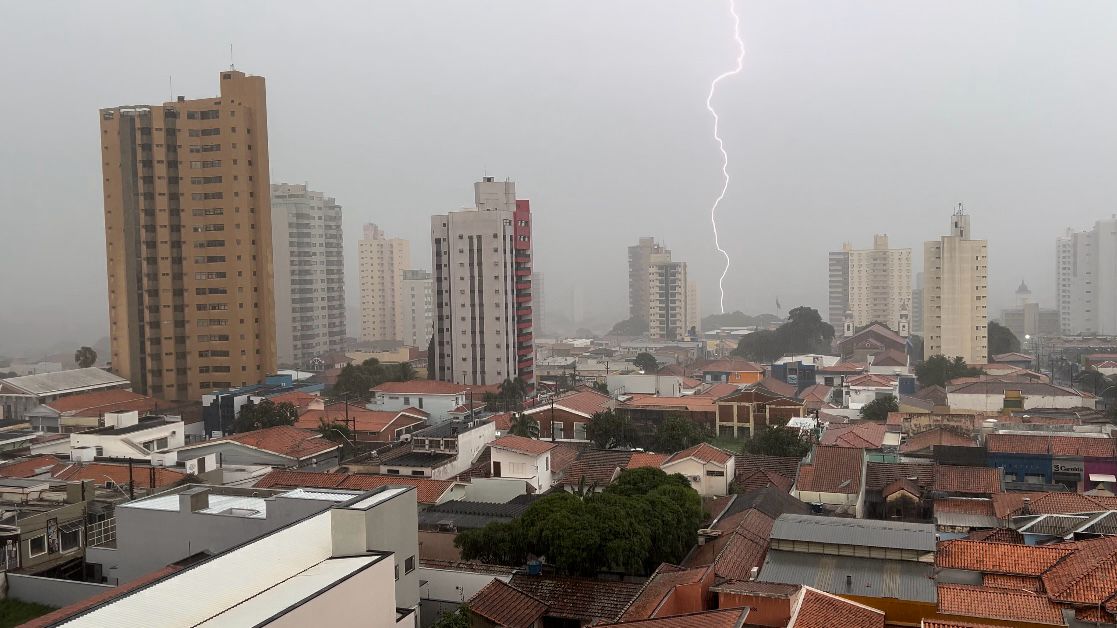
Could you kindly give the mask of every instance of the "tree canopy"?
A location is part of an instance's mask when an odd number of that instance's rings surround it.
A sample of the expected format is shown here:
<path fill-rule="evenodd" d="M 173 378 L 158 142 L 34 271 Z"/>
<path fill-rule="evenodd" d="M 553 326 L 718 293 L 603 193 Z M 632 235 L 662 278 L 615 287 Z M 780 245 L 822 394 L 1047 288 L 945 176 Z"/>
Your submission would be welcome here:
<path fill-rule="evenodd" d="M 935 385 L 945 387 L 949 381 L 962 377 L 972 377 L 982 374 L 983 370 L 973 367 L 969 367 L 961 356 L 957 356 L 952 359 L 940 354 L 931 356 L 915 367 L 915 374 L 921 387 L 927 387 Z"/>
<path fill-rule="evenodd" d="M 646 333 L 649 329 L 649 325 L 646 320 L 638 318 L 630 318 L 619 322 L 614 325 L 607 335 L 616 336 L 640 336 Z"/>
<path fill-rule="evenodd" d="M 586 427 L 587 436 L 598 448 L 607 449 L 630 445 L 636 441 L 636 430 L 628 421 L 611 410 L 594 413 Z"/>
<path fill-rule="evenodd" d="M 505 379 L 499 386 L 497 393 L 485 393 L 483 397 L 484 402 L 493 410 L 512 411 L 522 410 L 527 393 L 527 384 L 518 377 L 514 379 Z"/>
<path fill-rule="evenodd" d="M 761 326 L 770 324 L 779 320 L 777 316 L 767 313 L 754 316 L 747 315 L 737 310 L 732 312 L 715 314 L 709 315 L 701 319 L 701 327 L 706 330 L 715 329 L 721 327 L 738 327 Z"/>
<path fill-rule="evenodd" d="M 567 492 L 552 493 L 536 501 L 520 518 L 508 523 L 492 523 L 484 528 L 462 532 L 455 540 L 463 559 L 515 566 L 521 565 L 532 557 L 541 557 L 564 575 L 592 576 L 603 570 L 645 576 L 663 562 L 678 564 L 691 548 L 704 514 L 700 497 L 681 475 L 668 475 L 656 467 L 624 470 L 615 482 L 600 493 L 590 493 L 583 498 Z"/>
<path fill-rule="evenodd" d="M 275 403 L 268 398 L 260 402 L 242 406 L 232 426 L 235 433 L 239 433 L 283 425 L 294 425 L 298 418 L 298 409 L 292 404 L 288 402 Z"/>
<path fill-rule="evenodd" d="M 74 359 L 75 362 L 79 368 L 86 368 L 91 367 L 96 363 L 97 355 L 96 351 L 92 348 L 88 346 L 82 346 L 75 352 Z"/>
<path fill-rule="evenodd" d="M 829 353 L 834 335 L 834 329 L 830 324 L 823 321 L 817 310 L 803 306 L 790 310 L 788 321 L 775 330 L 767 330 L 757 331 L 746 335 L 740 340 L 737 348 L 733 353 L 757 362 L 771 362 L 785 355 L 807 353 Z"/>
<path fill-rule="evenodd" d="M 650 353 L 644 352 L 640 352 L 634 358 L 633 363 L 635 367 L 646 373 L 653 373 L 657 371 L 659 367 L 658 361 Z"/>
<path fill-rule="evenodd" d="M 897 398 L 891 394 L 887 394 L 877 398 L 862 407 L 860 411 L 860 416 L 866 420 L 882 421 L 886 420 L 890 412 L 898 412 L 899 408 Z"/>
<path fill-rule="evenodd" d="M 336 382 L 331 391 L 331 395 L 340 398 L 347 398 L 354 401 L 368 401 L 371 396 L 371 389 L 387 381 L 409 381 L 416 378 L 416 373 L 413 367 L 407 362 L 396 364 L 382 364 L 375 358 L 369 358 L 359 365 L 346 365 L 339 374 Z"/>
<path fill-rule="evenodd" d="M 709 435 L 704 426 L 679 416 L 669 416 L 657 426 L 653 440 L 656 450 L 669 453 L 680 451 L 697 444 L 706 439 Z"/>
<path fill-rule="evenodd" d="M 1011 330 L 995 321 L 989 321 L 987 330 L 988 332 L 988 348 L 990 356 L 1006 353 L 1012 353 L 1021 351 L 1021 345 L 1019 340 Z"/>
<path fill-rule="evenodd" d="M 753 437 L 746 441 L 743 448 L 745 452 L 773 456 L 802 458 L 811 450 L 811 444 L 800 437 L 798 430 L 781 426 L 770 426 L 759 430 Z"/>
<path fill-rule="evenodd" d="M 539 422 L 530 416 L 521 413 L 517 413 L 511 417 L 509 433 L 513 435 L 530 438 L 538 438 L 540 433 L 540 426 Z"/>

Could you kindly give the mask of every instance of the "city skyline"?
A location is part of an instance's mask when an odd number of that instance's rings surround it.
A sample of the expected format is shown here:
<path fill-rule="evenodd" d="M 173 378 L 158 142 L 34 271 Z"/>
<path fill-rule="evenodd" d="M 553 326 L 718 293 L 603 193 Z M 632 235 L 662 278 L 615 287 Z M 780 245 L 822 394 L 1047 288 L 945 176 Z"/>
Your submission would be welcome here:
<path fill-rule="evenodd" d="M 1 178 L 9 194 L 7 215 L 12 232 L 100 231 L 97 171 L 89 142 L 91 111 L 125 102 L 149 102 L 210 94 L 213 73 L 229 64 L 228 42 L 235 42 L 237 67 L 269 78 L 274 180 L 313 181 L 349 209 L 345 217 L 348 306 L 354 307 L 358 291 L 354 248 L 360 225 L 371 220 L 416 244 L 415 259 L 426 259 L 424 216 L 468 202 L 457 183 L 493 171 L 515 178 L 526 195 L 546 203 L 540 227 L 539 258 L 552 295 L 569 295 L 576 280 L 588 278 L 581 303 L 597 332 L 624 318 L 624 306 L 609 296 L 625 289 L 624 244 L 642 235 L 657 235 L 684 260 L 698 280 L 704 312 L 716 312 L 718 256 L 710 248 L 705 212 L 717 183 L 717 158 L 702 100 L 709 81 L 734 53 L 723 6 L 714 3 L 699 12 L 662 4 L 640 4 L 641 22 L 619 30 L 615 25 L 637 5 L 549 7 L 538 11 L 497 3 L 487 10 L 452 6 L 433 13 L 400 6 L 369 9 L 378 37 L 315 48 L 309 56 L 294 57 L 273 36 L 303 27 L 299 17 L 277 9 L 273 31 L 261 37 L 236 18 L 209 35 L 184 8 L 156 7 L 150 14 L 130 16 L 138 39 L 154 53 L 140 60 L 90 34 L 107 17 L 84 7 L 17 6 L 2 30 L 8 46 L 34 54 L 3 70 L 6 83 L 42 105 L 29 109 L 24 98 L 5 102 L 0 110 L 38 132 L 12 131 Z M 826 252 L 868 229 L 889 233 L 894 246 L 914 249 L 938 231 L 936 216 L 961 200 L 982 225 L 1016 226 L 989 230 L 991 312 L 1013 305 L 1013 290 L 1024 278 L 1044 307 L 1054 304 L 1053 239 L 1067 228 L 1083 230 L 1112 213 L 1111 159 L 1103 147 L 1117 132 L 1105 114 L 1117 100 L 1117 87 L 1101 69 L 1117 57 L 1117 47 L 1106 35 L 1117 23 L 1113 10 L 1096 6 L 1070 15 L 1048 6 L 910 7 L 872 13 L 865 4 L 808 11 L 804 3 L 740 7 L 747 50 L 744 72 L 718 92 L 727 144 L 733 153 L 734 185 L 719 215 L 733 259 L 726 309 L 758 313 L 773 310 L 775 301 L 826 309 Z M 38 298 L 14 302 L 0 314 L 0 352 L 16 354 L 61 342 L 90 344 L 108 333 L 104 269 L 81 261 L 104 257 L 98 238 L 76 241 L 30 272 L 18 272 L 24 259 L 43 258 L 32 238 L 20 238 L 0 251 L 4 286 Z M 480 36 L 500 31 L 513 38 L 504 45 L 540 44 L 527 56 L 468 49 L 446 63 L 443 53 L 408 44 L 466 22 Z M 748 238 L 757 229 L 796 241 L 804 259 L 786 283 L 748 269 L 782 252 L 779 238 Z M 470 88 L 498 85 L 498 74 L 484 71 L 498 60 L 521 83 L 516 102 L 471 103 Z M 349 58 L 374 58 L 404 49 L 425 77 L 423 83 L 382 64 L 356 70 Z M 182 22 L 185 41 L 175 52 L 158 45 L 150 20 Z M 567 123 L 559 135 L 516 112 L 545 104 Z M 342 95 L 341 116 L 321 116 L 313 85 Z M 583 231 L 594 259 L 564 257 L 560 242 Z M 562 89 L 575 76 L 603 96 L 590 102 Z M 1032 46 L 1012 35 L 1052 24 L 1062 27 Z M 48 49 L 61 36 L 85 54 L 62 57 Z M 343 9 L 329 9 L 308 19 L 345 25 Z M 838 84 L 816 78 L 838 67 L 857 68 Z M 841 124 L 819 128 L 821 107 L 840 116 Z M 375 93 L 374 114 L 348 115 Z M 66 92 L 35 77 L 67 75 Z M 631 78 L 623 90 L 609 88 L 623 68 Z M 1065 51 L 1056 63 L 1041 54 L 1050 45 Z M 566 314 L 568 299 L 556 299 L 551 318 Z M 563 54 L 574 40 L 591 47 L 581 54 Z M 683 180 L 687 185 L 645 185 L 644 181 Z M 887 83 L 883 99 L 865 95 Z M 94 57 L 100 67 L 127 69 L 87 71 Z M 1015 118 L 1000 113 L 1024 102 Z M 936 49 L 936 66 L 927 62 L 926 49 Z M 1061 45 L 1074 32 L 1075 47 Z"/>

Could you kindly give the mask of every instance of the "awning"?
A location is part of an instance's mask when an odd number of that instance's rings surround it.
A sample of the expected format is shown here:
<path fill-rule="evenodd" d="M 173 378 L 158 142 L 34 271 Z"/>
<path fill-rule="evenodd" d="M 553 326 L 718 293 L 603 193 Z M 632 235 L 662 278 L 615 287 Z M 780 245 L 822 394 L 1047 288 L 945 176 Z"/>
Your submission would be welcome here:
<path fill-rule="evenodd" d="M 1093 482 L 1117 482 L 1117 476 L 1109 474 L 1098 474 L 1090 473 L 1089 476 L 1089 480 Z"/>

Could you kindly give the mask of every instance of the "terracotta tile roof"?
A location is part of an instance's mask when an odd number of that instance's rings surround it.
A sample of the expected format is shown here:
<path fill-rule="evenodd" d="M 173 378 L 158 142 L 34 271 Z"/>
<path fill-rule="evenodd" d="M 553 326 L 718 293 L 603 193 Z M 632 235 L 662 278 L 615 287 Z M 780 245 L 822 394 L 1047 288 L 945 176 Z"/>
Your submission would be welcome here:
<path fill-rule="evenodd" d="M 762 388 L 775 394 L 790 399 L 794 399 L 798 391 L 797 386 L 792 385 L 773 377 L 767 377 L 753 386 Z"/>
<path fill-rule="evenodd" d="M 435 380 L 423 379 L 414 379 L 404 382 L 384 382 L 371 390 L 378 393 L 423 395 L 454 395 L 470 391 L 470 386 Z"/>
<path fill-rule="evenodd" d="M 103 485 L 110 479 L 115 483 L 122 486 L 129 484 L 129 468 L 128 464 L 102 463 L 97 462 L 89 463 L 70 463 L 64 462 L 57 465 L 50 475 L 56 479 L 69 481 L 90 480 Z M 186 473 L 162 467 L 155 467 L 155 488 L 170 486 L 186 478 Z M 151 488 L 151 467 L 146 466 L 132 465 L 132 480 L 136 488 Z"/>
<path fill-rule="evenodd" d="M 306 409 L 311 402 L 319 398 L 319 395 L 296 390 L 269 397 L 266 399 L 276 404 L 285 403 L 290 403 L 301 411 Z"/>
<path fill-rule="evenodd" d="M 952 584 L 939 584 L 937 588 L 939 613 L 985 619 L 993 619 L 1054 625 L 1061 626 L 1065 625 L 1060 608 L 1045 596 L 1026 591 L 987 587 Z"/>
<path fill-rule="evenodd" d="M 595 485 L 601 487 L 609 484 L 619 469 L 626 469 L 634 452 L 611 450 L 591 450 L 583 451 L 567 469 L 565 475 L 561 481 L 563 485 L 576 486 L 583 482 L 586 487 Z"/>
<path fill-rule="evenodd" d="M 817 372 L 822 373 L 862 373 L 868 370 L 868 364 L 847 361 L 845 362 L 840 362 L 828 367 L 823 367 L 818 369 Z"/>
<path fill-rule="evenodd" d="M 799 398 L 805 402 L 815 402 L 824 403 L 829 401 L 833 393 L 833 388 L 824 384 L 816 384 L 806 388 L 799 393 Z"/>
<path fill-rule="evenodd" d="M 752 568 L 758 567 L 763 563 L 769 544 L 769 537 L 775 521 L 757 510 L 748 510 L 743 513 L 739 523 L 733 531 L 729 540 L 720 551 L 713 564 L 714 571 L 721 578 L 744 580 L 750 578 Z"/>
<path fill-rule="evenodd" d="M 585 448 L 577 444 L 571 443 L 559 442 L 551 452 L 551 470 L 555 473 L 561 474 L 569 468 Z"/>
<path fill-rule="evenodd" d="M 665 454 L 648 452 L 633 452 L 625 469 L 644 468 L 649 467 L 654 468 L 658 468 L 671 457 L 669 454 Z"/>
<path fill-rule="evenodd" d="M 709 385 L 709 387 L 695 394 L 694 396 L 701 397 L 705 397 L 717 399 L 731 395 L 741 390 L 738 385 L 730 383 L 716 383 Z"/>
<path fill-rule="evenodd" d="M 427 413 L 409 408 L 403 411 L 384 411 L 370 410 L 350 405 L 348 412 L 348 420 L 353 424 L 356 431 L 381 433 L 391 425 L 394 429 L 424 422 Z M 347 419 L 344 404 L 332 404 L 321 410 L 310 409 L 303 412 L 296 421 L 296 426 L 303 429 L 316 430 L 323 418 L 328 422 L 346 423 Z"/>
<path fill-rule="evenodd" d="M 763 369 L 759 366 L 742 358 L 734 358 L 718 360 L 704 365 L 701 369 L 702 373 L 719 372 L 763 372 Z"/>
<path fill-rule="evenodd" d="M 868 462 L 866 466 L 866 474 L 865 483 L 866 489 L 875 491 L 880 490 L 897 480 L 913 478 L 916 485 L 922 489 L 930 488 L 934 481 L 934 475 L 935 465 L 922 463 L 904 463 Z"/>
<path fill-rule="evenodd" d="M 416 488 L 416 497 L 418 504 L 436 504 L 455 483 L 455 481 L 388 475 L 329 473 L 283 470 L 274 470 L 259 480 L 254 486 L 261 488 L 330 488 L 367 491 L 386 486 L 411 486 Z"/>
<path fill-rule="evenodd" d="M 642 620 L 613 624 L 596 624 L 594 628 L 608 628 L 612 627 L 631 628 L 737 628 L 750 625 L 745 622 L 748 609 L 736 608 L 707 611 Z"/>
<path fill-rule="evenodd" d="M 511 628 L 532 628 L 546 611 L 548 605 L 499 579 L 493 579 L 490 583 L 481 589 L 468 600 L 468 607 L 470 611 L 500 626 Z"/>
<path fill-rule="evenodd" d="M 689 448 L 685 449 L 670 456 L 667 460 L 662 463 L 662 467 L 688 458 L 694 458 L 704 463 L 713 463 L 726 465 L 734 456 L 730 453 L 707 443 L 700 443 Z"/>
<path fill-rule="evenodd" d="M 741 477 L 744 473 L 755 470 L 767 470 L 791 478 L 795 477 L 801 459 L 791 457 L 769 456 L 768 455 L 744 453 L 735 455 L 735 467 L 737 476 Z"/>
<path fill-rule="evenodd" d="M 872 365 L 878 367 L 882 366 L 895 367 L 906 367 L 908 364 L 908 358 L 905 352 L 894 349 L 888 349 L 883 352 L 872 356 Z"/>
<path fill-rule="evenodd" d="M 846 379 L 846 384 L 852 387 L 892 387 L 896 382 L 896 378 L 892 376 L 877 374 L 865 374 Z"/>
<path fill-rule="evenodd" d="M 709 570 L 708 566 L 687 569 L 666 563 L 662 563 L 644 584 L 640 592 L 632 601 L 620 617 L 621 621 L 631 621 L 652 618 L 661 604 L 678 586 L 693 584 L 700 582 Z"/>
<path fill-rule="evenodd" d="M 934 428 L 905 438 L 899 449 L 900 453 L 912 453 L 924 451 L 939 445 L 974 447 L 979 446 L 972 437 L 966 437 L 958 434 L 954 431 L 942 428 Z"/>
<path fill-rule="evenodd" d="M 1042 587 L 1040 578 L 1014 575 L 996 574 L 983 574 L 982 585 L 986 587 L 994 587 L 1024 590 L 1034 592 L 1041 592 Z"/>
<path fill-rule="evenodd" d="M 945 499 L 935 499 L 933 508 L 935 513 L 948 513 L 963 514 L 994 517 L 995 513 L 991 500 L 978 498 L 943 498 Z"/>
<path fill-rule="evenodd" d="M 980 494 L 995 494 L 1004 492 L 1002 470 L 998 468 L 976 467 L 944 465 L 935 465 L 934 490 L 938 492 L 943 492 L 975 495 Z"/>
<path fill-rule="evenodd" d="M 1021 514 L 1067 514 L 1104 511 L 1113 508 L 1109 500 L 1077 493 L 1059 492 L 1047 493 L 1005 493 L 992 496 L 996 518 L 1003 519 Z"/>
<path fill-rule="evenodd" d="M 728 580 L 710 588 L 711 591 L 745 595 L 756 595 L 786 598 L 799 591 L 801 585 L 797 585 L 748 580 Z"/>
<path fill-rule="evenodd" d="M 966 622 L 934 619 L 936 620 L 924 619 L 921 623 L 921 628 L 1007 628 L 1007 624 L 994 624 Z"/>
<path fill-rule="evenodd" d="M 513 414 L 512 412 L 503 412 L 490 416 L 489 418 L 494 424 L 497 431 L 501 433 L 506 433 L 510 431 Z"/>
<path fill-rule="evenodd" d="M 15 459 L 0 466 L 0 477 L 15 478 L 28 478 L 48 472 L 54 467 L 62 463 L 62 460 L 52 455 L 39 455 L 23 458 Z"/>
<path fill-rule="evenodd" d="M 768 486 L 773 486 L 784 492 L 790 491 L 794 483 L 792 478 L 767 470 L 755 470 L 742 474 L 737 474 L 735 481 L 738 493 L 747 493 Z"/>
<path fill-rule="evenodd" d="M 1081 457 L 1117 457 L 1114 438 L 1033 435 L 1027 434 L 988 434 L 986 438 L 986 448 L 991 453 L 1009 453 Z"/>
<path fill-rule="evenodd" d="M 491 442 L 490 447 L 508 450 L 526 455 L 538 456 L 546 453 L 556 447 L 555 443 L 524 437 L 512 435 L 506 435 Z"/>
<path fill-rule="evenodd" d="M 290 426 L 277 426 L 268 428 L 236 434 L 213 441 L 206 441 L 206 444 L 225 441 L 238 443 L 275 454 L 300 460 L 338 449 L 340 445 L 322 437 L 317 432 Z"/>
<path fill-rule="evenodd" d="M 856 424 L 830 425 L 822 435 L 821 444 L 866 449 L 878 449 L 882 446 L 886 431 L 885 425 L 881 423 L 854 423 Z"/>
<path fill-rule="evenodd" d="M 640 591 L 642 584 L 627 582 L 516 573 L 511 579 L 510 584 L 545 603 L 548 607 L 546 615 L 552 617 L 581 620 L 586 622 L 605 621 L 616 621 L 624 610 Z"/>
<path fill-rule="evenodd" d="M 892 482 L 881 489 L 881 495 L 886 498 L 898 492 L 905 492 L 918 499 L 922 494 L 922 488 L 914 482 L 906 478 L 902 478 Z"/>
<path fill-rule="evenodd" d="M 794 488 L 799 491 L 850 494 L 859 494 L 862 480 L 862 462 L 863 450 L 855 448 L 815 445 L 810 464 L 801 464 Z"/>
<path fill-rule="evenodd" d="M 1014 529 L 1008 528 L 995 528 L 991 529 L 974 531 L 964 537 L 966 540 L 981 541 L 1017 544 L 1025 544 L 1025 539 L 1023 534 Z"/>
<path fill-rule="evenodd" d="M 1017 352 L 1009 352 L 992 356 L 992 361 L 995 362 L 1018 361 L 1031 361 L 1035 358 L 1033 356 Z"/>
<path fill-rule="evenodd" d="M 717 407 L 714 398 L 693 396 L 677 397 L 666 397 L 653 394 L 633 394 L 629 400 L 617 405 L 621 407 L 636 408 L 651 408 L 669 410 L 678 410 L 692 412 L 716 412 Z"/>
<path fill-rule="evenodd" d="M 1117 600 L 1112 599 L 1117 593 L 1117 537 L 1109 536 L 1063 544 L 1073 546 L 1073 551 L 1061 561 L 1042 575 L 1044 590 L 1051 599 L 1065 603 L 1082 604 L 1097 606 L 1105 602 L 1107 610 L 1111 612 L 1117 610 Z"/>
<path fill-rule="evenodd" d="M 137 393 L 120 389 L 111 389 L 67 396 L 45 404 L 47 406 L 63 415 L 78 416 L 98 416 L 111 411 L 127 411 L 136 410 L 143 414 L 156 408 L 157 400 Z"/>
<path fill-rule="evenodd" d="M 832 628 L 838 626 L 845 628 L 885 628 L 885 615 L 882 611 L 809 587 L 803 587 L 799 598 L 794 606 L 788 628 Z"/>
<path fill-rule="evenodd" d="M 1060 545 L 1037 546 L 957 539 L 939 542 L 936 554 L 936 567 L 943 569 L 954 569 L 984 573 L 1038 577 L 1071 553 L 1074 549 Z"/>
<path fill-rule="evenodd" d="M 554 402 L 555 408 L 563 408 L 569 411 L 589 418 L 595 414 L 608 410 L 612 397 L 590 389 L 583 389 L 559 395 Z M 536 413 L 550 408 L 549 402 L 527 411 L 528 414 Z"/>
<path fill-rule="evenodd" d="M 1033 381 L 1002 381 L 986 379 L 980 381 L 948 386 L 948 394 L 965 394 L 1003 396 L 1007 390 L 1017 390 L 1027 396 L 1048 396 L 1071 397 L 1093 398 L 1093 395 L 1068 387 Z"/>

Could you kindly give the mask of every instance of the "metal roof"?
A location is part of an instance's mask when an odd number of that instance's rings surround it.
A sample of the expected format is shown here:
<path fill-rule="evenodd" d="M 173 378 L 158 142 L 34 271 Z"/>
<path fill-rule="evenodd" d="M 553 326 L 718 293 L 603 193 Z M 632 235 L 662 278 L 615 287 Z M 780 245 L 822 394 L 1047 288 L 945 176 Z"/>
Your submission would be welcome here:
<path fill-rule="evenodd" d="M 13 386 L 31 395 L 42 396 L 123 385 L 129 383 L 126 379 L 97 367 L 86 368 L 8 378 L 3 380 L 5 384 Z"/>
<path fill-rule="evenodd" d="M 288 498 L 299 499 L 330 501 L 339 503 L 348 501 L 361 494 L 361 492 L 357 491 L 324 490 L 303 488 L 298 488 L 293 490 L 282 493 L 276 496 Z"/>
<path fill-rule="evenodd" d="M 254 518 L 266 518 L 266 499 L 259 497 L 215 494 L 211 493 L 208 497 L 209 507 L 197 511 L 206 514 L 222 514 Z M 150 510 L 171 511 L 180 511 L 180 493 L 169 493 L 119 505 L 118 509 L 124 507 Z"/>
<path fill-rule="evenodd" d="M 758 576 L 758 581 L 810 586 L 832 594 L 890 598 L 913 601 L 936 602 L 936 590 L 933 578 L 934 564 L 911 561 L 877 559 L 769 550 Z"/>
<path fill-rule="evenodd" d="M 976 528 L 996 528 L 1001 526 L 1000 522 L 995 516 L 955 512 L 935 512 L 934 517 L 936 525 L 945 526 Z"/>
<path fill-rule="evenodd" d="M 924 524 L 791 514 L 783 514 L 776 519 L 770 538 L 774 540 L 787 540 L 915 550 L 932 552 L 936 549 L 934 525 Z"/>

